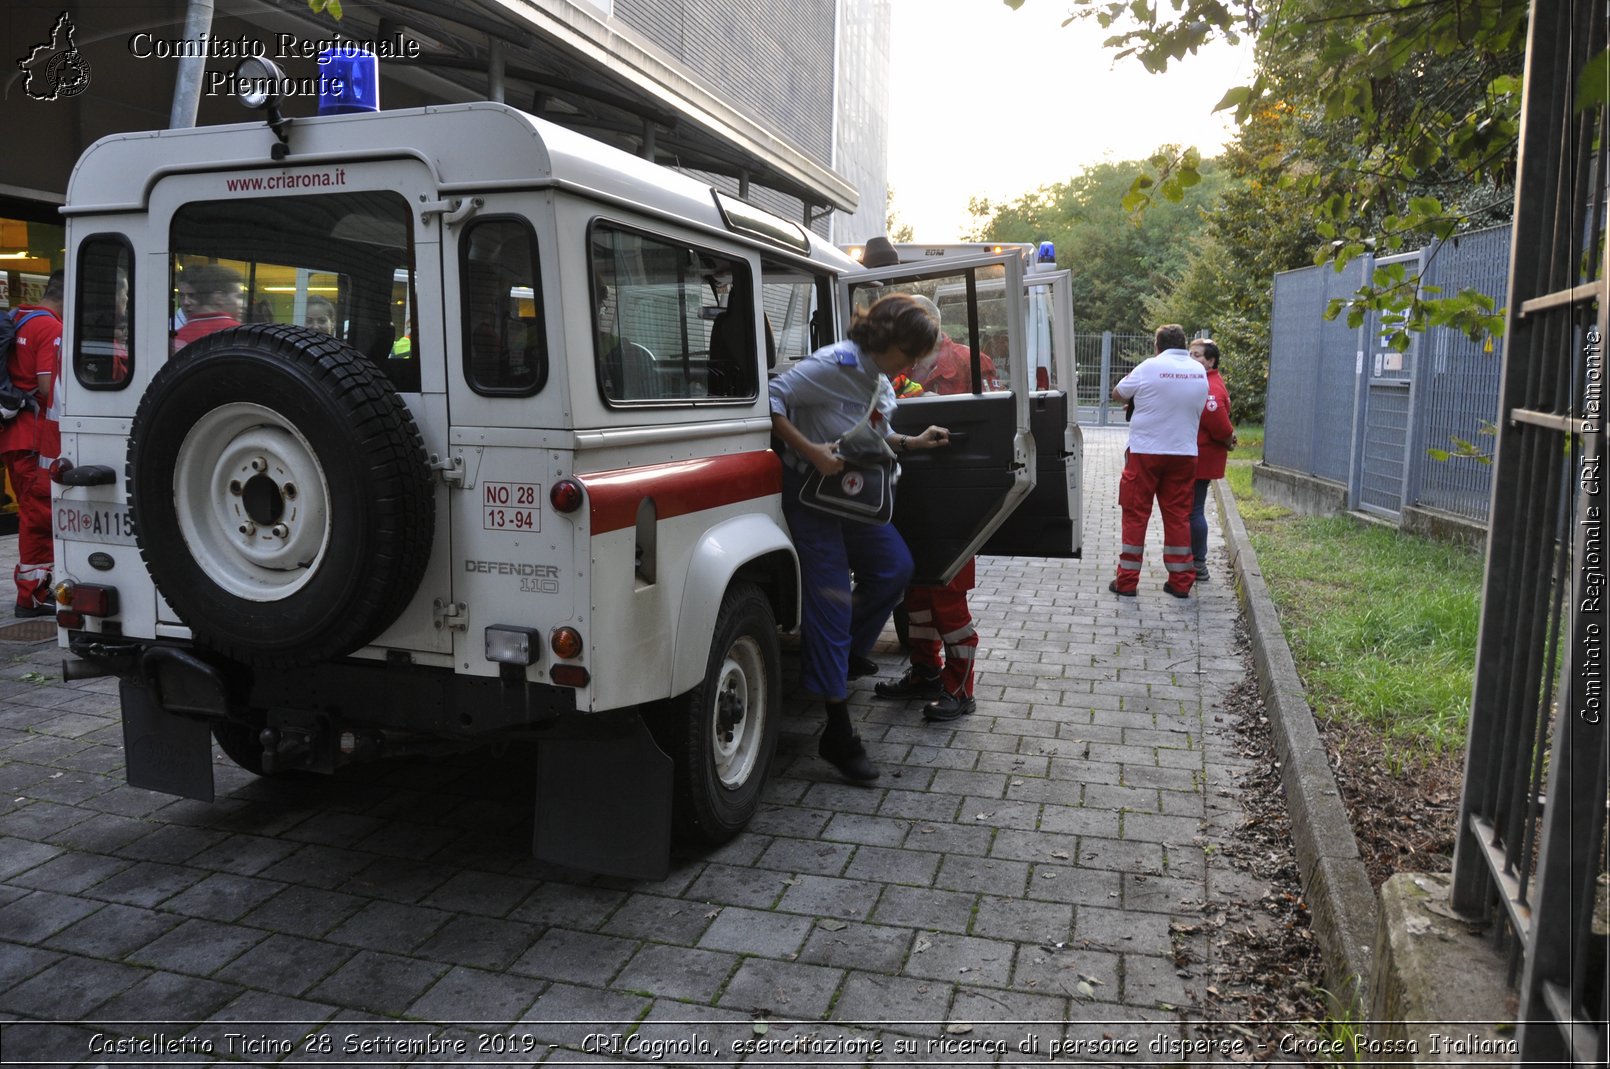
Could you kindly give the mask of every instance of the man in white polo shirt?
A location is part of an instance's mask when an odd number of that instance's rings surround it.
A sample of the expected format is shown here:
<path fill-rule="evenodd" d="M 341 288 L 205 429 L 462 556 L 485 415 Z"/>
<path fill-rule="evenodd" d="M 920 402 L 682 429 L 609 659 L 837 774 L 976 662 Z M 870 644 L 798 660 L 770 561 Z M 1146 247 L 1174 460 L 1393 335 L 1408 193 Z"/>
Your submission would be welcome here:
<path fill-rule="evenodd" d="M 1195 476 L 1198 426 L 1208 394 L 1207 376 L 1201 365 L 1188 354 L 1184 329 L 1175 323 L 1159 327 L 1155 335 L 1155 356 L 1142 362 L 1112 389 L 1114 401 L 1134 401 L 1125 466 L 1120 482 L 1119 501 L 1122 513 L 1121 545 L 1116 576 L 1108 589 L 1121 596 L 1136 595 L 1154 497 L 1161 509 L 1163 525 L 1163 559 L 1168 576 L 1163 590 L 1174 597 L 1187 598 L 1196 576 L 1190 536 L 1190 522 Z"/>

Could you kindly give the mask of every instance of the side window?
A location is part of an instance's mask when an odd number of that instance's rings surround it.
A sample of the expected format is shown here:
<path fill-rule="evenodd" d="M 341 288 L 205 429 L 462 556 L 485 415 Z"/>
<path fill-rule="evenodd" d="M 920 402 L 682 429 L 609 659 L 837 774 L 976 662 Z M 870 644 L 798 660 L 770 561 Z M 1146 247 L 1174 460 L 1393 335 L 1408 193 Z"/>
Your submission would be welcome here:
<path fill-rule="evenodd" d="M 908 378 L 928 394 L 952 394 L 982 392 L 1010 389 L 1007 353 L 1012 325 L 1007 321 L 1003 269 L 997 264 L 956 273 L 939 273 L 915 280 L 890 283 L 869 282 L 851 285 L 851 302 L 858 312 L 890 293 L 908 293 L 928 301 L 940 324 L 940 341 L 934 352 L 914 366 Z"/>
<path fill-rule="evenodd" d="M 119 389 L 129 381 L 133 368 L 131 287 L 133 283 L 132 250 L 122 236 L 94 236 L 80 246 L 78 258 L 75 336 L 73 367 L 78 382 L 91 389 Z"/>
<path fill-rule="evenodd" d="M 602 394 L 609 402 L 732 400 L 751 400 L 757 396 L 756 326 L 752 275 L 747 262 L 695 247 L 595 223 L 591 238 L 597 364 Z"/>
<path fill-rule="evenodd" d="M 542 389 L 547 377 L 546 334 L 541 311 L 536 239 L 528 223 L 513 217 L 489 217 L 474 220 L 466 227 L 460 245 L 460 271 L 464 364 L 467 383 L 477 392 L 498 395 L 529 395 Z"/>
<path fill-rule="evenodd" d="M 765 325 L 769 332 L 773 347 L 768 354 L 768 367 L 785 367 L 801 359 L 832 339 L 818 339 L 818 327 L 828 318 L 823 312 L 824 280 L 792 268 L 766 264 L 763 268 L 762 290 Z"/>
<path fill-rule="evenodd" d="M 237 199 L 186 204 L 174 216 L 172 226 L 172 298 L 170 335 L 173 352 L 208 334 L 245 323 L 297 324 L 330 334 L 363 353 L 403 392 L 420 391 L 419 365 L 413 347 L 416 302 L 412 215 L 405 199 L 391 191 Z"/>

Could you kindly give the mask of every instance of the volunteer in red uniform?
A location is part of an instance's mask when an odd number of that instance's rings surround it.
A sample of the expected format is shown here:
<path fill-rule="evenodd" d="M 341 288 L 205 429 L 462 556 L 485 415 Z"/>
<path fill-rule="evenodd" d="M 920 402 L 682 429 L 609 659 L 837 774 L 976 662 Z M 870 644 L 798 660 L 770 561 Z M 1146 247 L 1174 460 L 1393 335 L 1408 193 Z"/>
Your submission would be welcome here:
<path fill-rule="evenodd" d="M 972 349 L 951 339 L 941 328 L 940 341 L 932 356 L 922 361 L 912 370 L 911 377 L 921 385 L 924 391 L 933 394 L 959 394 L 972 392 Z M 987 353 L 980 353 L 980 367 L 983 390 L 998 390 L 997 372 L 994 362 Z M 919 294 L 914 297 L 937 322 L 941 322 L 939 310 L 932 300 Z"/>
<path fill-rule="evenodd" d="M 1191 540 L 1196 581 L 1207 581 L 1210 575 L 1206 560 L 1208 533 L 1205 505 L 1208 490 L 1212 480 L 1224 477 L 1228 453 L 1237 442 L 1230 416 L 1230 401 L 1219 369 L 1220 349 L 1212 340 L 1200 339 L 1190 342 L 1189 353 L 1207 372 L 1209 394 L 1201 416 L 1197 438 L 1198 456 L 1191 517 Z"/>
<path fill-rule="evenodd" d="M 1154 498 L 1163 514 L 1163 561 L 1168 574 L 1163 590 L 1174 597 L 1187 598 L 1196 577 L 1190 537 L 1190 513 L 1196 474 L 1197 432 L 1208 395 L 1207 374 L 1188 352 L 1183 328 L 1175 323 L 1159 327 L 1155 335 L 1155 356 L 1142 362 L 1112 389 L 1112 399 L 1118 402 L 1134 401 L 1134 414 L 1129 423 L 1129 442 L 1119 488 L 1122 523 L 1121 545 L 1116 576 L 1107 589 L 1122 596 L 1136 595 L 1146 536 Z"/>
<path fill-rule="evenodd" d="M 174 335 L 173 350 L 176 354 L 193 341 L 219 331 L 240 325 L 244 306 L 244 284 L 241 274 L 226 266 L 217 264 L 205 264 L 187 269 L 182 276 L 182 286 L 188 287 L 194 294 L 194 302 L 185 308 L 186 320 Z"/>
<path fill-rule="evenodd" d="M 10 314 L 18 332 L 7 365 L 13 387 L 26 394 L 32 394 L 38 406 L 26 408 L 0 430 L 0 461 L 5 464 L 18 505 L 18 563 L 13 573 L 17 590 L 15 612 L 18 617 L 52 616 L 56 608 L 50 593 L 53 555 L 49 466 L 60 453 L 59 414 L 55 399 L 60 367 L 61 316 L 63 304 L 63 272 L 52 273 L 37 304 L 23 304 Z"/>
<path fill-rule="evenodd" d="M 903 607 L 906 613 L 910 666 L 899 679 L 875 684 L 876 695 L 888 699 L 928 699 L 922 714 L 927 721 L 945 722 L 976 712 L 973 669 L 979 640 L 968 605 L 967 592 L 976 585 L 975 559 L 969 558 L 954 578 L 943 587 L 912 585 L 907 591 Z M 929 385 L 919 388 L 919 393 L 964 394 L 972 393 L 971 350 L 950 340 L 941 330 L 939 348 L 929 375 Z M 930 299 L 917 295 L 914 300 L 941 326 L 938 309 Z M 986 389 L 993 388 L 994 366 L 987 356 L 980 355 Z M 944 370 L 934 373 L 944 360 Z"/>

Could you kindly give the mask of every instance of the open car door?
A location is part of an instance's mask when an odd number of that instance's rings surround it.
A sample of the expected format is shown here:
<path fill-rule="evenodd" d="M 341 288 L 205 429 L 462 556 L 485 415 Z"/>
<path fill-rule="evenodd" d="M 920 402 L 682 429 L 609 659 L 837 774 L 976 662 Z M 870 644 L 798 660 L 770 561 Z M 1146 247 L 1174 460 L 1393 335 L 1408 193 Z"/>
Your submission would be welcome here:
<path fill-rule="evenodd" d="M 1035 272 L 1026 276 L 1026 345 L 1033 386 L 1029 400 L 1030 429 L 1036 448 L 1035 485 L 1029 496 L 993 533 L 979 552 L 1004 556 L 1081 557 L 1082 544 L 1082 433 L 1078 423 L 1076 367 L 1074 360 L 1071 272 L 1067 271 Z"/>
<path fill-rule="evenodd" d="M 1015 254 L 955 259 L 941 264 L 904 264 L 843 277 L 840 307 L 852 313 L 893 292 L 927 296 L 940 310 L 942 340 L 937 354 L 914 367 L 909 378 L 924 387 L 921 393 L 901 397 L 894 428 L 914 436 L 932 423 L 950 430 L 950 446 L 903 454 L 893 521 L 910 547 L 915 562 L 914 583 L 945 584 L 982 547 L 1033 490 L 1037 469 L 1035 440 L 1030 432 L 1030 406 L 1034 375 L 1028 359 L 1026 301 L 1022 260 Z"/>

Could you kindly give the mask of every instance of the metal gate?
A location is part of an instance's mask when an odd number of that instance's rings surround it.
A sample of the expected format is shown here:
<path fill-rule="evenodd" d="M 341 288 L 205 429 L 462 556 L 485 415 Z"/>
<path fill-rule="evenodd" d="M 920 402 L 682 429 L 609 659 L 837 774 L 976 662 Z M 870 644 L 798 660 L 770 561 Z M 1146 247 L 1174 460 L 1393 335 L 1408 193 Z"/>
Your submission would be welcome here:
<path fill-rule="evenodd" d="M 1360 352 L 1363 396 L 1360 414 L 1362 434 L 1355 436 L 1358 443 L 1350 489 L 1350 506 L 1397 520 L 1401 517 L 1410 476 L 1412 415 L 1414 408 L 1414 385 L 1422 334 L 1412 334 L 1408 352 L 1393 351 L 1383 334 L 1380 312 L 1370 312 L 1361 338 L 1368 349 Z M 1375 269 L 1401 263 L 1412 276 L 1421 271 L 1421 252 L 1375 259 Z"/>
<path fill-rule="evenodd" d="M 1079 374 L 1078 391 L 1079 421 L 1104 425 L 1122 420 L 1122 406 L 1110 400 L 1112 387 L 1144 360 L 1154 355 L 1154 335 L 1145 333 L 1119 333 L 1106 331 L 1099 333 L 1075 333 L 1075 359 Z"/>

